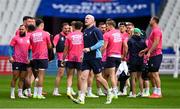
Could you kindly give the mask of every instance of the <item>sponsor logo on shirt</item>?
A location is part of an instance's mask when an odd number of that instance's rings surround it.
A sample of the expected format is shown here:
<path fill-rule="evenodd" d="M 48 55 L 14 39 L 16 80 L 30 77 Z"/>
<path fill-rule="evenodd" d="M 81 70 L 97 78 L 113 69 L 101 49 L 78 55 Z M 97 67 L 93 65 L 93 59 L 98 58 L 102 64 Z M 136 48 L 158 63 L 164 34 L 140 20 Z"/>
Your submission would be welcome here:
<path fill-rule="evenodd" d="M 34 33 L 32 34 L 33 38 L 33 42 L 42 42 L 43 41 L 42 32 L 36 32 L 38 33 Z"/>
<path fill-rule="evenodd" d="M 72 43 L 73 45 L 77 45 L 82 44 L 82 40 L 83 40 L 81 35 L 73 35 L 72 38 Z"/>
<path fill-rule="evenodd" d="M 122 40 L 122 36 L 121 38 L 120 33 L 115 33 L 111 35 L 114 37 L 113 43 L 114 42 L 121 42 Z"/>

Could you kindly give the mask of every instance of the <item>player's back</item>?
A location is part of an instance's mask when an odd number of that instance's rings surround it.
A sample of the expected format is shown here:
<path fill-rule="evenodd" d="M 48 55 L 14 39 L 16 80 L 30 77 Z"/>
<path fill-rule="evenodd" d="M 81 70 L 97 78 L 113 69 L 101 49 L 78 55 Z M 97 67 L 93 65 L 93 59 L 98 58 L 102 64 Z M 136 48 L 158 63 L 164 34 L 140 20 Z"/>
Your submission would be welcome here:
<path fill-rule="evenodd" d="M 38 29 L 36 30 L 30 35 L 30 39 L 32 47 L 32 58 L 35 59 L 48 59 L 48 43 L 50 43 L 50 37 L 48 33 L 48 32 Z"/>
<path fill-rule="evenodd" d="M 105 34 L 105 41 L 108 41 L 107 50 L 107 56 L 116 55 L 121 55 L 121 51 L 122 47 L 123 38 L 121 34 L 118 30 L 114 29 L 110 31 Z"/>
<path fill-rule="evenodd" d="M 73 58 L 74 57 L 76 57 L 75 61 L 80 61 L 81 56 L 82 57 L 84 45 L 83 44 L 83 36 L 82 32 L 78 31 L 77 31 L 70 33 L 67 37 L 65 45 L 68 45 L 69 49 L 68 50 L 68 60 L 73 61 L 74 61 Z"/>

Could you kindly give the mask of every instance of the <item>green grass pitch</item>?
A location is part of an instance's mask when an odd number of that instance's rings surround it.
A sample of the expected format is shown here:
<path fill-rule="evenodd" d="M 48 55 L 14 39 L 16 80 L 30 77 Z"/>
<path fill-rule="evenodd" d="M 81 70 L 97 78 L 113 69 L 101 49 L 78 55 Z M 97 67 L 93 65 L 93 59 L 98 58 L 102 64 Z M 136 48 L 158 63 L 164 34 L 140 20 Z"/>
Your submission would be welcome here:
<path fill-rule="evenodd" d="M 0 76 L 0 108 L 180 108 L 180 79 L 174 79 L 173 80 L 172 75 L 161 76 L 162 84 L 162 86 L 163 98 L 159 99 L 139 98 L 127 98 L 126 96 L 122 97 L 120 97 L 112 102 L 113 103 L 109 105 L 105 105 L 106 97 L 101 97 L 97 99 L 95 98 L 87 98 L 86 100 L 86 104 L 82 105 L 76 104 L 66 97 L 68 96 L 65 95 L 66 91 L 66 77 L 63 78 L 60 89 L 63 95 L 59 97 L 56 97 L 52 96 L 52 92 L 54 87 L 54 82 L 55 76 L 47 76 L 46 74 L 44 86 L 44 90 L 48 92 L 48 96 L 47 94 L 45 100 L 40 100 L 31 98 L 27 99 L 19 99 L 16 92 L 16 99 L 11 101 L 10 96 L 10 83 L 11 77 L 9 76 Z M 93 91 L 95 94 L 96 90 L 95 81 L 93 87 Z M 73 84 L 73 85 L 76 90 L 76 78 Z M 17 93 L 17 89 L 16 87 L 16 91 Z"/>

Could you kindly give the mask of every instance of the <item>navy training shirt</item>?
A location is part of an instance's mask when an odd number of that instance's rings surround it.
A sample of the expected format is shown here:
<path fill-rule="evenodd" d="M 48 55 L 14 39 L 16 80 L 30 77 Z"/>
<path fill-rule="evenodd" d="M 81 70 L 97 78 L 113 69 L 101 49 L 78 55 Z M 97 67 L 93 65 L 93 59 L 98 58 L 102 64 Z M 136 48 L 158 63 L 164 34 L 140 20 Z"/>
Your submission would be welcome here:
<path fill-rule="evenodd" d="M 102 53 L 101 55 L 100 49 L 103 45 L 104 44 L 102 32 L 97 28 L 97 27 L 93 26 L 89 28 L 87 28 L 85 29 L 83 34 L 84 44 L 84 48 L 90 48 L 91 50 L 90 52 L 84 53 L 84 57 L 83 60 L 88 60 L 102 58 Z"/>
<path fill-rule="evenodd" d="M 133 35 L 128 41 L 128 47 L 129 59 L 129 63 L 135 65 L 142 65 L 143 63 L 144 58 L 143 57 L 139 57 L 139 55 L 138 55 L 140 51 L 146 48 L 146 44 L 144 38 L 140 36 Z"/>

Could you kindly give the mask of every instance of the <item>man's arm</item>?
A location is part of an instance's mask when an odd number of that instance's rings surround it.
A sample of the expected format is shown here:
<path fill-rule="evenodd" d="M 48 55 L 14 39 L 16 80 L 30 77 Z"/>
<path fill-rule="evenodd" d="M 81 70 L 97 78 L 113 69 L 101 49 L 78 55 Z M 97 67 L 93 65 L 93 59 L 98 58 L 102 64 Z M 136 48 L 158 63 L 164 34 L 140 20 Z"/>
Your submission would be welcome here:
<path fill-rule="evenodd" d="M 147 51 L 150 53 L 152 53 L 152 50 L 153 52 L 156 48 L 159 42 L 160 38 L 161 37 L 156 37 L 154 40 L 154 41 L 151 48 Z"/>
<path fill-rule="evenodd" d="M 63 53 L 63 60 L 65 60 L 68 52 L 68 46 L 65 46 Z"/>
<path fill-rule="evenodd" d="M 104 41 L 104 45 L 100 48 L 102 49 L 100 49 L 102 54 L 103 54 L 107 47 L 108 43 L 107 41 Z"/>
<path fill-rule="evenodd" d="M 124 61 L 127 56 L 128 50 L 128 46 L 127 42 L 124 41 L 123 44 L 123 51 L 122 58 Z"/>
<path fill-rule="evenodd" d="M 13 46 L 9 46 L 9 59 L 10 63 L 13 63 L 14 61 L 13 57 L 12 57 L 14 53 L 14 47 Z"/>

